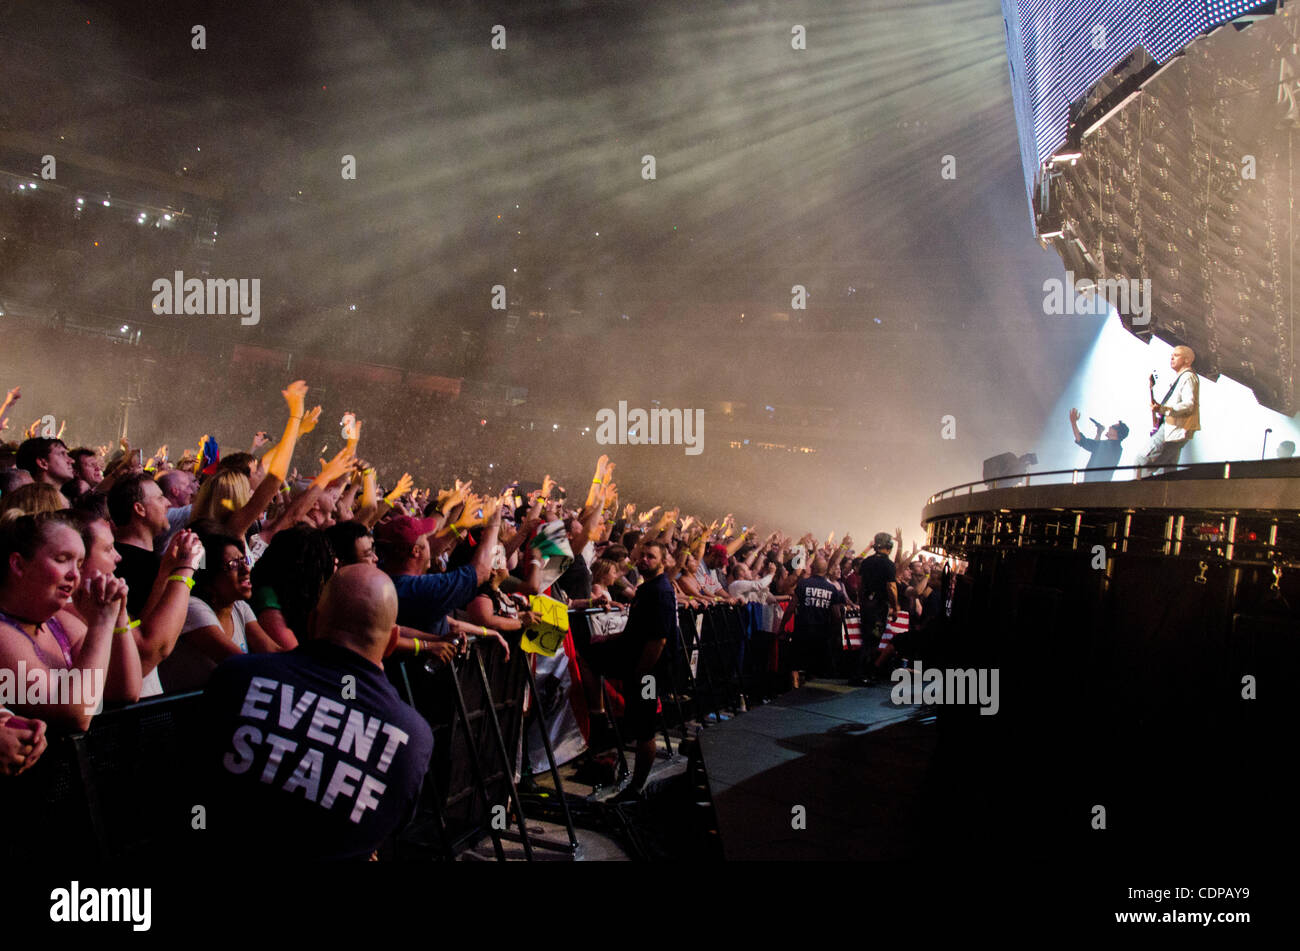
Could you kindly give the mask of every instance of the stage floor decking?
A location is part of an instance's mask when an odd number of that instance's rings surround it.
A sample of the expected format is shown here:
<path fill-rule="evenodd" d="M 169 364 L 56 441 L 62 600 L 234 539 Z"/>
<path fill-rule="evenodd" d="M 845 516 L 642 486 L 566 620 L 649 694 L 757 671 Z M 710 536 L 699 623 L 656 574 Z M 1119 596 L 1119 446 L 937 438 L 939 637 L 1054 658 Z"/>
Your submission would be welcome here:
<path fill-rule="evenodd" d="M 921 841 L 922 788 L 938 736 L 934 715 L 921 706 L 896 706 L 890 699 L 890 684 L 855 689 L 838 681 L 816 681 L 700 734 L 701 747 L 726 860 L 878 860 L 913 856 Z"/>

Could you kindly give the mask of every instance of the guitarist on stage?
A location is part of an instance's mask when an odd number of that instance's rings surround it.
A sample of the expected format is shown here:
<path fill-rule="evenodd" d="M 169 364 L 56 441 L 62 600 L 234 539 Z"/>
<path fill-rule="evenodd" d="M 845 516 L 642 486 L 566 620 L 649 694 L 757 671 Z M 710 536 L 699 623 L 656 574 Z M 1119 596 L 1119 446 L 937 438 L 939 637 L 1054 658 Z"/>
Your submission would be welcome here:
<path fill-rule="evenodd" d="M 1191 368 L 1196 356 L 1190 347 L 1181 345 L 1174 348 L 1170 357 L 1170 365 L 1177 375 L 1162 399 L 1157 401 L 1154 394 L 1154 373 L 1150 382 L 1152 421 L 1154 426 L 1150 447 L 1137 461 L 1137 478 L 1143 478 L 1160 474 L 1165 466 L 1176 466 L 1184 446 L 1200 428 L 1199 415 L 1199 378 Z"/>

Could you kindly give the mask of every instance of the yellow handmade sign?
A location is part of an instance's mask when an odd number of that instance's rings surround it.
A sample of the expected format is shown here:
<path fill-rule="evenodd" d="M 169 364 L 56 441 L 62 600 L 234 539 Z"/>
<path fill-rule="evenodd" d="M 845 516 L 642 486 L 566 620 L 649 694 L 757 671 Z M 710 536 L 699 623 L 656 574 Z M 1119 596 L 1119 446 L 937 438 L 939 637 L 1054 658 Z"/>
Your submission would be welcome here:
<path fill-rule="evenodd" d="M 531 595 L 530 600 L 530 610 L 539 616 L 540 620 L 534 625 L 524 631 L 520 646 L 527 652 L 553 656 L 562 649 L 566 635 L 569 629 L 568 610 L 565 604 L 555 599 L 542 595 Z"/>

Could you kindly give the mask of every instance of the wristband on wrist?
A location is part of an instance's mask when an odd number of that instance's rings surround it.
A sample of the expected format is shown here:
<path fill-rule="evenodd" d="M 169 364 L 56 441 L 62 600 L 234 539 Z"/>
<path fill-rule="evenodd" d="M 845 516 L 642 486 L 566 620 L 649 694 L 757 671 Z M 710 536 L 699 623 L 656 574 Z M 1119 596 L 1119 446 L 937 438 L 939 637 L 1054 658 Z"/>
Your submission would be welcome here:
<path fill-rule="evenodd" d="M 114 634 L 126 633 L 140 626 L 141 621 L 138 619 L 128 623 L 127 625 L 115 628 L 113 631 Z"/>
<path fill-rule="evenodd" d="M 168 582 L 175 581 L 179 581 L 183 583 L 192 591 L 195 585 L 195 579 L 176 574 L 172 574 L 165 580 Z"/>
<path fill-rule="evenodd" d="M 421 648 L 421 642 L 419 638 L 414 638 L 414 655 L 418 656 Z"/>

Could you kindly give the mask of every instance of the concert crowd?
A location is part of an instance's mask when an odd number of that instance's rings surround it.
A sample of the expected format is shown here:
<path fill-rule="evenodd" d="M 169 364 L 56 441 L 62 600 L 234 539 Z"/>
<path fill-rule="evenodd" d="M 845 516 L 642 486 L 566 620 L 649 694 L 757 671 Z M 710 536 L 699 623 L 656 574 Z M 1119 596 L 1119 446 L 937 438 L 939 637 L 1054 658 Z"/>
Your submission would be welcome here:
<path fill-rule="evenodd" d="M 859 684 L 884 680 L 943 609 L 945 569 L 915 546 L 905 554 L 901 531 L 879 532 L 862 552 L 851 537 L 793 536 L 620 497 L 615 462 L 602 455 L 573 491 L 509 453 L 487 470 L 456 452 L 456 432 L 436 431 L 438 462 L 427 465 L 412 431 L 377 434 L 369 417 L 348 412 L 341 419 L 343 448 L 317 462 L 309 436 L 327 428 L 304 380 L 284 388 L 283 428 L 243 433 L 228 401 L 214 401 L 210 434 L 185 453 L 119 444 L 69 445 L 40 418 L 21 432 L 21 386 L 9 390 L 0 409 L 0 448 L 0 785 L 21 783 L 57 735 L 90 729 L 96 710 L 158 696 L 204 690 L 207 733 L 198 744 L 231 820 L 218 840 L 232 850 L 242 842 L 276 843 L 321 858 L 365 859 L 412 818 L 430 758 L 433 733 L 385 674 L 395 657 L 446 665 L 463 653 L 469 638 L 488 638 L 509 655 L 541 620 L 537 596 L 550 597 L 569 608 L 628 612 L 626 628 L 617 637 L 575 645 L 584 686 L 599 682 L 592 672 L 634 683 L 654 668 L 677 629 L 678 609 L 755 602 L 768 605 L 782 635 L 781 670 L 799 678 L 841 676 Z M 655 754 L 655 704 L 628 692 L 623 733 L 636 741 L 636 762 L 625 798 L 641 797 Z M 846 610 L 860 616 L 862 649 L 846 652 L 841 637 Z M 591 748 L 612 742 L 593 717 Z M 590 708 L 603 713 L 604 693 L 588 688 Z M 377 459 L 365 445 L 405 448 Z M 436 414 L 404 413 L 409 425 Z"/>

